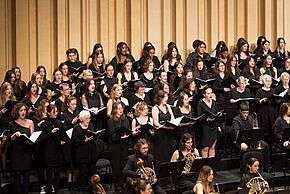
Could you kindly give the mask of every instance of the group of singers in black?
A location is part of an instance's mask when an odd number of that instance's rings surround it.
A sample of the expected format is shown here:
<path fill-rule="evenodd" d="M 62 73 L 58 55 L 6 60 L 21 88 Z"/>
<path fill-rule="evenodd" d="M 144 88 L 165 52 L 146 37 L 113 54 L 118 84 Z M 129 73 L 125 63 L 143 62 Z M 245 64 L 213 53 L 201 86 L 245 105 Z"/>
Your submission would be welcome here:
<path fill-rule="evenodd" d="M 183 61 L 175 43 L 170 42 L 161 62 L 155 54 L 155 48 L 151 42 L 145 42 L 140 59 L 136 61 L 130 52 L 128 45 L 124 42 L 118 43 L 115 57 L 106 65 L 102 44 L 96 43 L 92 53 L 84 64 L 80 61 L 77 49 L 71 48 L 66 51 L 67 61 L 63 62 L 53 72 L 52 80 L 47 79 L 45 66 L 39 65 L 27 85 L 21 78 L 21 69 L 17 66 L 7 72 L 0 89 L 1 170 L 3 177 L 7 176 L 7 156 L 11 161 L 11 168 L 15 176 L 15 188 L 18 193 L 28 193 L 29 173 L 32 167 L 37 169 L 41 185 L 46 184 L 46 193 L 59 192 L 59 175 L 62 169 L 67 172 L 69 184 L 76 183 L 78 189 L 89 189 L 89 176 L 94 169 L 98 158 L 98 141 L 104 142 L 110 152 L 113 172 L 113 179 L 116 192 L 123 192 L 124 176 L 140 176 L 132 172 L 136 170 L 135 160 L 137 156 L 149 161 L 144 163 L 152 167 L 154 157 L 154 169 L 158 170 L 163 162 L 182 160 L 188 152 L 196 153 L 198 149 L 202 158 L 215 157 L 220 134 L 229 133 L 232 141 L 220 140 L 233 145 L 239 131 L 253 128 L 252 112 L 257 115 L 256 119 L 258 126 L 267 132 L 265 139 L 260 141 L 264 148 L 265 168 L 271 169 L 269 145 L 277 145 L 286 149 L 290 147 L 289 139 L 285 138 L 284 131 L 289 128 L 290 107 L 289 103 L 290 53 L 285 49 L 286 41 L 282 38 L 277 39 L 277 48 L 272 52 L 269 48 L 270 43 L 263 35 L 257 39 L 257 48 L 251 54 L 248 43 L 244 38 L 239 39 L 234 51 L 230 53 L 225 42 L 219 41 L 214 51 L 211 55 L 206 52 L 206 43 L 200 40 L 193 41 L 193 52 Z M 241 151 L 247 151 L 254 147 L 253 142 L 240 142 L 238 146 Z M 23 138 L 24 134 L 29 137 L 36 131 L 42 132 L 35 142 Z M 134 150 L 136 155 L 127 157 L 134 145 L 141 149 L 145 149 L 145 157 L 140 150 Z M 160 186 L 151 186 L 156 193 L 165 193 Z M 188 183 L 184 188 L 189 189 L 194 186 L 181 178 L 181 183 Z M 184 143 L 191 139 L 190 150 Z M 179 142 L 183 142 L 179 149 L 175 151 Z M 180 118 L 181 122 L 172 124 Z M 32 156 L 36 162 L 32 164 Z M 225 144 L 225 148 L 232 146 Z"/>

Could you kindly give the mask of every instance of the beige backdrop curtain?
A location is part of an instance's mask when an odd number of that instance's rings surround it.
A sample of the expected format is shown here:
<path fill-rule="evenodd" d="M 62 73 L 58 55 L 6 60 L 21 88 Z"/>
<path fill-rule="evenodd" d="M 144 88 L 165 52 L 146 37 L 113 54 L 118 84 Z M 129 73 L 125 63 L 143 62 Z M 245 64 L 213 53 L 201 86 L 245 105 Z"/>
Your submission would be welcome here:
<path fill-rule="evenodd" d="M 126 41 L 131 48 L 134 57 L 138 60 L 144 42 L 150 41 L 155 45 L 157 55 L 161 58 L 169 41 L 176 42 L 184 61 L 190 51 L 193 40 L 198 39 L 206 41 L 208 50 L 211 51 L 219 40 L 224 40 L 231 49 L 239 37 L 245 37 L 253 48 L 258 35 L 264 35 L 270 40 L 272 49 L 275 48 L 277 37 L 284 37 L 290 45 L 290 12 L 286 8 L 290 8 L 290 0 L 0 0 L 0 73 L 3 77 L 6 71 L 14 66 L 18 66 L 22 69 L 24 81 L 29 80 L 37 65 L 42 64 L 47 67 L 48 78 L 51 78 L 51 72 L 61 62 L 66 60 L 65 52 L 68 47 L 76 47 L 80 53 L 80 59 L 85 63 L 95 42 L 99 42 L 104 46 L 105 57 L 107 61 L 115 55 L 116 45 L 119 41 Z"/>

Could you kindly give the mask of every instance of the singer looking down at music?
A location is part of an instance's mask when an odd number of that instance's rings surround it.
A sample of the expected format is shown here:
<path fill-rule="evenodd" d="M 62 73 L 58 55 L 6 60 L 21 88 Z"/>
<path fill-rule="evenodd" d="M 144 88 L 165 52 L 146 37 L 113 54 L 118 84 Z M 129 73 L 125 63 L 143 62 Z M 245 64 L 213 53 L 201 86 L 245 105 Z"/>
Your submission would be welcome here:
<path fill-rule="evenodd" d="M 153 190 L 155 194 L 162 194 L 166 193 L 157 183 L 157 181 L 156 174 L 149 170 L 147 169 L 151 168 L 154 172 L 154 164 L 153 157 L 152 155 L 148 153 L 150 145 L 148 141 L 142 138 L 137 141 L 137 142 L 134 147 L 134 154 L 128 156 L 128 159 L 126 165 L 123 170 L 123 173 L 125 177 L 129 177 L 133 179 L 144 179 L 151 183 L 152 187 Z M 141 167 L 137 163 L 140 159 L 144 161 Z"/>
<path fill-rule="evenodd" d="M 123 176 L 122 170 L 125 166 L 128 154 L 128 151 L 130 138 L 132 131 L 131 131 L 129 122 L 124 113 L 124 108 L 125 108 L 124 104 L 120 101 L 118 101 L 113 104 L 112 112 L 110 117 L 108 121 L 108 126 L 110 137 L 109 135 L 110 146 L 110 150 L 112 162 L 113 176 L 114 184 L 115 188 L 115 192 L 122 192 Z"/>
<path fill-rule="evenodd" d="M 72 151 L 73 149 L 72 157 L 75 163 L 77 171 L 78 169 L 79 171 L 78 181 L 77 185 L 79 189 L 83 189 L 88 188 L 89 182 L 88 183 L 89 178 L 90 170 L 92 170 L 94 164 L 96 163 L 97 159 L 97 153 L 95 141 L 96 136 L 94 136 L 94 129 L 93 124 L 89 121 L 91 121 L 91 116 L 90 112 L 86 110 L 82 110 L 79 115 L 79 117 L 80 123 L 76 124 L 73 129 L 72 138 Z"/>

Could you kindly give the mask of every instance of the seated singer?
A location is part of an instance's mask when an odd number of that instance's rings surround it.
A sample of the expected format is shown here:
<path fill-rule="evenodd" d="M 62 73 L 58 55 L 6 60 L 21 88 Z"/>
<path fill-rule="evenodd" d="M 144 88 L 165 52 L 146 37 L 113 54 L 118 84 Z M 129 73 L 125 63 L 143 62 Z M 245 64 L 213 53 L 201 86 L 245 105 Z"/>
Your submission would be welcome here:
<path fill-rule="evenodd" d="M 155 194 L 165 194 L 166 192 L 157 184 L 157 180 L 156 175 L 154 171 L 153 160 L 153 156 L 150 154 L 148 154 L 149 146 L 150 146 L 149 142 L 146 139 L 142 138 L 137 141 L 137 142 L 134 147 L 134 154 L 128 156 L 128 158 L 125 168 L 124 166 L 123 172 L 124 176 L 128 178 L 129 182 L 134 182 L 136 178 L 137 179 L 146 179 L 152 186 L 152 188 Z M 150 167 L 153 170 L 149 170 Z"/>
<path fill-rule="evenodd" d="M 250 110 L 248 102 L 244 102 L 240 104 L 240 114 L 235 117 L 234 117 L 232 125 L 234 133 L 237 137 L 238 131 L 251 129 L 254 127 L 253 124 L 253 116 L 249 115 L 249 110 Z M 255 149 L 256 145 L 259 144 L 263 149 L 262 148 L 262 152 L 264 159 L 264 164 L 266 169 L 264 169 L 270 171 L 270 152 L 268 143 L 262 140 L 258 141 L 260 142 L 243 142 L 239 145 L 236 145 L 242 150 L 242 156 L 244 152 L 249 151 Z"/>

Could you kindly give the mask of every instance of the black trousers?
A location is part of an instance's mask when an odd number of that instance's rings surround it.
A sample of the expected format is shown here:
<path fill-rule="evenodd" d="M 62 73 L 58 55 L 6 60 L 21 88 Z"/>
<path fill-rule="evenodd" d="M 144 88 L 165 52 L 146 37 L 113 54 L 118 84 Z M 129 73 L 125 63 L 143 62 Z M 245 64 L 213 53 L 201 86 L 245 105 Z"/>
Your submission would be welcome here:
<path fill-rule="evenodd" d="M 78 182 L 77 180 L 79 189 L 84 188 L 89 186 L 90 175 L 91 175 L 94 168 L 94 167 L 93 163 L 78 163 L 77 166 L 79 171 Z"/>
<path fill-rule="evenodd" d="M 122 183 L 124 183 L 123 170 L 126 164 L 128 155 L 128 150 L 129 146 L 127 144 L 123 144 L 111 143 L 110 148 L 112 163 L 112 167 L 113 181 L 116 187 L 117 186 L 121 186 Z"/>
<path fill-rule="evenodd" d="M 59 166 L 54 167 L 48 166 L 46 168 L 47 177 L 46 184 L 46 192 L 47 194 L 51 194 L 52 192 L 52 184 L 54 187 L 55 193 L 58 193 L 60 182 L 60 175 L 61 167 Z"/>
<path fill-rule="evenodd" d="M 29 188 L 29 171 L 14 171 L 14 178 L 15 192 L 18 194 L 28 194 Z"/>

